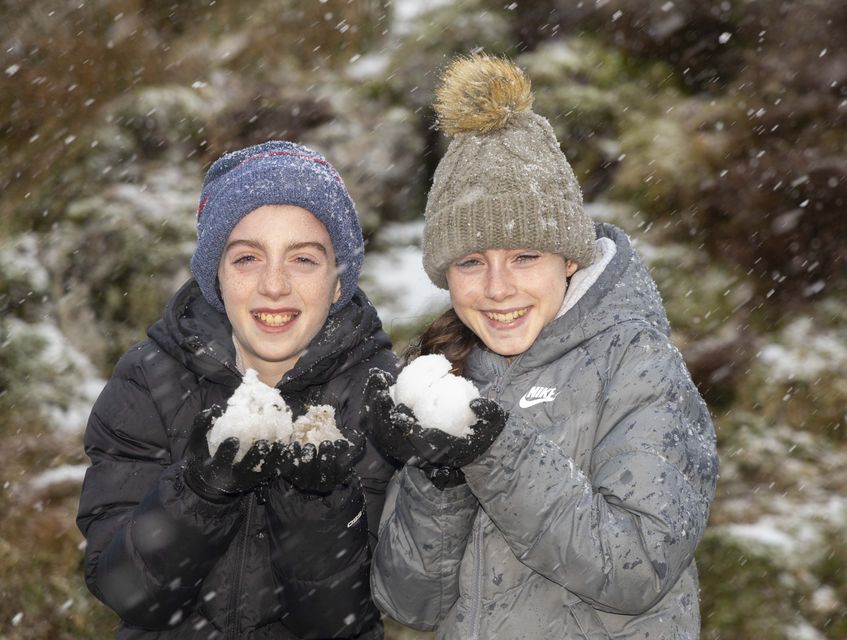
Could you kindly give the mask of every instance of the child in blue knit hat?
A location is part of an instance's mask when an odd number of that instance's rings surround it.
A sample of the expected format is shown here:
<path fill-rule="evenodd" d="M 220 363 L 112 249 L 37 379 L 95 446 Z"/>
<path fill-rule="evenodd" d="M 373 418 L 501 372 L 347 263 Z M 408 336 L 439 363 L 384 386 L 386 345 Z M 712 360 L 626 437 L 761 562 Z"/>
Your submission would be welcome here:
<path fill-rule="evenodd" d="M 93 593 L 122 618 L 117 638 L 176 637 L 383 638 L 382 625 L 369 593 L 370 545 L 375 541 L 386 484 L 394 469 L 368 442 L 363 431 L 363 387 L 370 367 L 396 372 L 396 359 L 374 308 L 357 285 L 363 257 L 363 242 L 356 209 L 339 174 L 319 152 L 290 142 L 273 141 L 224 155 L 211 166 L 204 180 L 197 215 L 198 241 L 191 263 L 193 277 L 174 296 L 146 340 L 124 355 L 95 405 L 85 433 L 85 449 L 91 460 L 82 491 L 77 523 L 86 538 L 86 582 Z M 252 369 L 259 380 L 276 391 L 296 421 L 314 407 L 328 408 L 342 437 L 317 444 L 229 438 L 210 453 L 208 435 L 227 402 Z"/>

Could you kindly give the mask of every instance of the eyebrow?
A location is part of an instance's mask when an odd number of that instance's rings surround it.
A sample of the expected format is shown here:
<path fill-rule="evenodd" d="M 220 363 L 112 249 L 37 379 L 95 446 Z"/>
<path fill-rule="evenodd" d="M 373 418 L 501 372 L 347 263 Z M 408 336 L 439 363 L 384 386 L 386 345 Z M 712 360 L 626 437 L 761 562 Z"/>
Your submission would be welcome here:
<path fill-rule="evenodd" d="M 250 240 L 244 239 L 242 240 L 235 240 L 227 242 L 224 248 L 224 253 L 228 252 L 232 248 L 240 246 L 244 246 L 256 249 L 260 249 L 264 247 L 260 241 Z"/>
<path fill-rule="evenodd" d="M 306 248 L 313 248 L 318 250 L 325 255 L 329 254 L 324 244 L 316 241 L 304 241 L 302 242 L 296 242 L 289 245 L 288 250 L 298 250 Z"/>
<path fill-rule="evenodd" d="M 325 245 L 316 241 L 302 241 L 290 243 L 285 250 L 293 250 L 295 251 L 307 248 L 313 248 L 328 256 L 328 251 Z M 234 247 L 243 246 L 259 250 L 264 250 L 264 245 L 261 241 L 248 239 L 237 239 L 227 243 L 224 248 L 224 254 Z"/>

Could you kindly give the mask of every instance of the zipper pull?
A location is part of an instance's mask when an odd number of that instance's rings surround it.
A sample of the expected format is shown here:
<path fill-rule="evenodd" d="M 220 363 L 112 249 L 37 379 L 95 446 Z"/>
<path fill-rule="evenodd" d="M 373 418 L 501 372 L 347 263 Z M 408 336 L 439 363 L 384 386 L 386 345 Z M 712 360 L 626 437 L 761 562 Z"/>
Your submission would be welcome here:
<path fill-rule="evenodd" d="M 258 505 L 266 505 L 268 498 L 268 488 L 267 483 L 263 482 L 254 489 L 254 492 L 256 496 Z"/>

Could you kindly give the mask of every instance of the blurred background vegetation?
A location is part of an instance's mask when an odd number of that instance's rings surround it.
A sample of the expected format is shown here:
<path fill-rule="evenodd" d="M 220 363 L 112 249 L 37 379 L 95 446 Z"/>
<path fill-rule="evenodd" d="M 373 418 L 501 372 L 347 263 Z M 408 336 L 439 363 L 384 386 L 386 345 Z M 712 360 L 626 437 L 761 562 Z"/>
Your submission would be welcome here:
<path fill-rule="evenodd" d="M 0 637 L 15 640 L 111 637 L 116 618 L 85 591 L 81 570 L 83 541 L 73 521 L 85 459 L 80 437 L 88 411 L 117 357 L 143 336 L 172 292 L 188 275 L 199 181 L 211 161 L 225 151 L 276 137 L 298 141 L 322 150 L 342 173 L 358 205 L 370 253 L 362 284 L 379 306 L 399 350 L 436 309 L 408 307 L 413 280 L 399 281 L 410 256 L 416 273 L 419 224 L 431 174 L 445 147 L 429 108 L 438 72 L 453 54 L 480 51 L 511 56 L 530 73 L 537 111 L 549 118 L 583 186 L 591 215 L 625 227 L 650 265 L 671 315 L 674 337 L 714 414 L 721 453 L 721 477 L 709 531 L 699 551 L 704 639 L 838 640 L 847 637 L 847 275 L 847 153 L 847 2 L 843 0 L 455 0 L 258 0 L 254 2 L 143 0 L 1 0 L 0 5 L 0 382 Z M 389 623 L 389 640 L 430 637 Z"/>

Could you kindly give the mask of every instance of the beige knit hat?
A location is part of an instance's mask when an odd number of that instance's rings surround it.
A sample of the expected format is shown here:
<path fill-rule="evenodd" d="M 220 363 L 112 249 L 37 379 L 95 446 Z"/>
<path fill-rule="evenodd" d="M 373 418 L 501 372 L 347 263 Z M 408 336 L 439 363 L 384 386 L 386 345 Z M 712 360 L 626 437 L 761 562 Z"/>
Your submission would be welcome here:
<path fill-rule="evenodd" d="M 572 169 L 560 148 L 549 121 L 530 110 L 533 98 L 528 77 L 510 60 L 479 54 L 455 59 L 447 68 L 436 91 L 435 107 L 439 128 L 453 137 L 435 172 L 426 207 L 423 246 L 423 263 L 425 271 L 436 286 L 447 289 L 446 271 L 452 261 L 469 253 L 491 249 L 525 248 L 552 252 L 573 260 L 582 268 L 592 262 L 596 237 L 593 223 L 583 209 L 582 194 Z"/>

